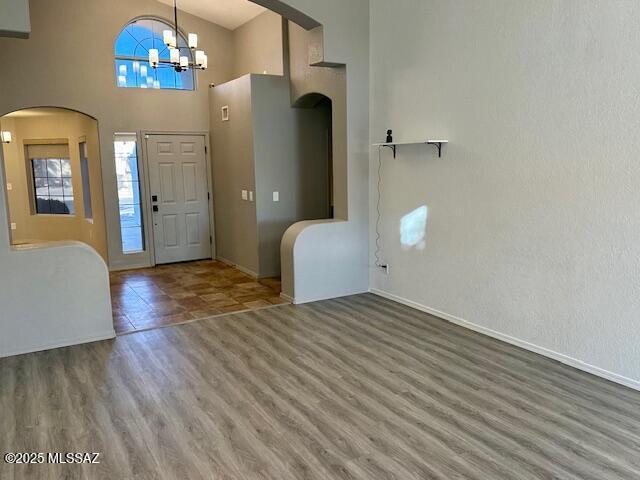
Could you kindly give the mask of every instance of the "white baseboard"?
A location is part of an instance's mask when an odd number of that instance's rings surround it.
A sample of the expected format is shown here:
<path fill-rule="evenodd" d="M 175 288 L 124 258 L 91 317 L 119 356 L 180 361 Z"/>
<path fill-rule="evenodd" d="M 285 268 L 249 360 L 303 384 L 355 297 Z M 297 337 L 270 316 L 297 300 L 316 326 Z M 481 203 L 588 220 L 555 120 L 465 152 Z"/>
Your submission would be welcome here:
<path fill-rule="evenodd" d="M 633 389 L 640 391 L 640 381 L 629 378 L 587 363 L 566 355 L 490 329 L 473 323 L 449 314 L 420 304 L 415 302 L 378 289 L 370 289 L 370 293 L 377 295 L 426 313 L 468 329 L 525 349 L 552 359 L 575 368 Z"/>
<path fill-rule="evenodd" d="M 0 358 L 13 356 L 31 353 L 41 351 L 72 346 L 82 344 L 112 339 L 116 337 L 115 331 L 112 329 L 111 331 L 106 333 L 89 337 L 71 339 L 47 344 L 19 348 L 15 350 L 5 351 L 0 351 Z"/>
<path fill-rule="evenodd" d="M 345 293 L 322 296 L 304 298 L 298 297 L 292 299 L 292 303 L 297 305 L 335 299 L 340 298 L 367 293 L 367 289 L 363 291 L 357 290 L 351 292 Z"/>

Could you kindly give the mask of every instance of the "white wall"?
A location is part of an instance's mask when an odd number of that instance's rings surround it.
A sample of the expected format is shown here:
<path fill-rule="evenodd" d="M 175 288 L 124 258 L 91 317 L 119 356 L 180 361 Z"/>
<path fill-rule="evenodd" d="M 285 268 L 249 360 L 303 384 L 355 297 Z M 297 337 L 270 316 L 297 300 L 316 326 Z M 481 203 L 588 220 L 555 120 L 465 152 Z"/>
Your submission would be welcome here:
<path fill-rule="evenodd" d="M 25 249 L 10 247 L 8 229 L 0 228 L 0 302 L 2 306 L 0 313 L 0 357 L 111 338 L 115 337 L 110 299 L 108 269 L 101 257 L 90 246 L 75 242 L 63 242 L 29 246 Z M 5 195 L 3 191 L 0 195 L 0 226 L 8 225 Z M 0 167 L 0 185 L 5 183 L 4 170 Z M 3 155 L 0 150 L 0 166 Z"/>
<path fill-rule="evenodd" d="M 429 136 L 449 138 L 453 143 L 444 148 L 442 160 L 437 158 L 433 146 L 401 147 L 396 161 L 383 151 L 382 228 L 383 260 L 391 265 L 388 277 L 374 268 L 371 273 L 372 288 L 438 311 L 453 320 L 470 322 L 480 329 L 595 372 L 638 387 L 640 379 L 640 281 L 640 225 L 637 212 L 640 201 L 640 165 L 638 158 L 640 47 L 637 24 L 640 17 L 640 3 L 631 1 L 511 0 L 403 0 L 395 2 L 371 0 L 372 141 L 381 141 L 386 128 L 393 128 L 397 140 L 423 139 Z M 401 218 L 423 205 L 429 207 L 425 239 L 413 246 L 401 244 Z M 373 264 L 377 154 L 371 158 L 371 259 Z"/>

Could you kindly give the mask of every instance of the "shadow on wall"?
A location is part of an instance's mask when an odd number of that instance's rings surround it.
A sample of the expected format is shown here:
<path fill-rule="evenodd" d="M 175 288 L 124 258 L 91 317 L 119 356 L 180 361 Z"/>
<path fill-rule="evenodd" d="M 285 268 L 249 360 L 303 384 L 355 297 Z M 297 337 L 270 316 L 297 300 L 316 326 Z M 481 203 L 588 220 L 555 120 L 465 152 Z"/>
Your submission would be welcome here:
<path fill-rule="evenodd" d="M 42 107 L 20 110 L 0 117 L 0 129 L 3 133 L 3 152 L 6 181 L 11 245 L 35 244 L 56 241 L 80 241 L 92 247 L 107 261 L 107 246 L 97 120 L 87 115 L 63 108 Z"/>

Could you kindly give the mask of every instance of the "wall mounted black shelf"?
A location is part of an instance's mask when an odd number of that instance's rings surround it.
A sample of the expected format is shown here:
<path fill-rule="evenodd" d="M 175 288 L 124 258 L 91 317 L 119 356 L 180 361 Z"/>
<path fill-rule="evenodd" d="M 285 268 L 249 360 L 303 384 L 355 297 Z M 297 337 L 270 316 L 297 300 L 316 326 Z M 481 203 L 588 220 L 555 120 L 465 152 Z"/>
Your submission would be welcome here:
<path fill-rule="evenodd" d="M 396 158 L 397 148 L 398 146 L 407 145 L 420 145 L 418 144 L 433 145 L 437 147 L 438 153 L 438 157 L 441 158 L 442 156 L 442 146 L 450 142 L 447 140 L 427 140 L 425 141 L 403 142 L 383 143 L 379 143 L 372 145 L 379 148 L 390 148 L 393 152 L 393 157 Z"/>

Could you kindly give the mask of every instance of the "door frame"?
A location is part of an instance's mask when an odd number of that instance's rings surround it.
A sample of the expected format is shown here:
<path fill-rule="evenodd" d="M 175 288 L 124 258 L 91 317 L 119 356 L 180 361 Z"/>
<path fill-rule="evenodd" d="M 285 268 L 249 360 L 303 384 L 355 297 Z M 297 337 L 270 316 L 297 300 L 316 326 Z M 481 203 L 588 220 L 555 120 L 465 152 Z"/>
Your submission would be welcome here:
<path fill-rule="evenodd" d="M 211 258 L 216 259 L 215 242 L 215 221 L 213 205 L 213 185 L 211 155 L 210 137 L 208 132 L 170 131 L 141 131 L 141 140 L 140 144 L 142 148 L 143 166 L 142 178 L 144 185 L 143 191 L 144 195 L 143 208 L 143 216 L 145 245 L 149 253 L 150 266 L 153 267 L 157 266 L 155 252 L 155 243 L 152 216 L 152 208 L 150 194 L 149 158 L 147 142 L 149 136 L 161 136 L 165 135 L 178 136 L 199 136 L 204 137 L 205 151 L 205 161 L 207 176 L 207 188 L 209 195 L 208 201 L 210 228 L 211 244 Z"/>

